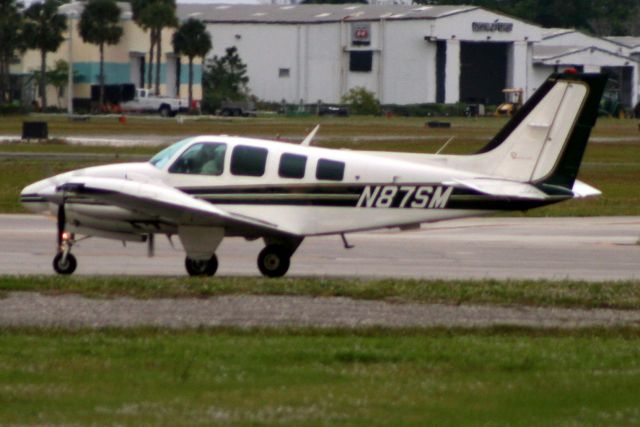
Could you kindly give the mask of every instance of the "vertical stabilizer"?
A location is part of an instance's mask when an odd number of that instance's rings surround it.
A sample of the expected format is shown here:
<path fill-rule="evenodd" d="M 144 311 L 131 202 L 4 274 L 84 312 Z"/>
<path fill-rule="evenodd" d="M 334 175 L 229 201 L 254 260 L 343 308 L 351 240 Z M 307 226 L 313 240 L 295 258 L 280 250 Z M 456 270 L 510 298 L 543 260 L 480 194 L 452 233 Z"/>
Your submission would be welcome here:
<path fill-rule="evenodd" d="M 517 181 L 571 189 L 576 178 L 591 130 L 597 118 L 599 103 L 608 77 L 601 74 L 556 74 L 551 76 L 495 137 L 492 141 L 479 152 L 476 160 L 482 167 L 482 171 L 496 177 Z"/>

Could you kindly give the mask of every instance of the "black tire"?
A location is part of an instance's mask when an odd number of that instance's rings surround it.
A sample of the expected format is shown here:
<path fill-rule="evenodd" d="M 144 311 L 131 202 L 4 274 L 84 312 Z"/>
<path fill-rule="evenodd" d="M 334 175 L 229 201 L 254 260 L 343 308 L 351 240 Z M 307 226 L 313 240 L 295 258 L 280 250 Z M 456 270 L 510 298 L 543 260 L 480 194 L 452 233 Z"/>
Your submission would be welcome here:
<path fill-rule="evenodd" d="M 171 114 L 171 108 L 167 105 L 162 105 L 159 110 L 160 115 L 163 117 L 169 117 Z"/>
<path fill-rule="evenodd" d="M 71 253 L 67 254 L 66 261 L 62 263 L 63 253 L 57 253 L 53 260 L 53 267 L 55 271 L 59 274 L 64 275 L 70 275 L 76 270 L 77 266 L 77 261 L 75 257 Z"/>
<path fill-rule="evenodd" d="M 218 262 L 217 257 L 215 254 L 208 260 L 195 260 L 188 257 L 185 258 L 185 267 L 187 271 L 190 276 L 212 276 L 216 273 L 218 266 Z"/>
<path fill-rule="evenodd" d="M 265 276 L 273 278 L 285 276 L 290 266 L 291 253 L 284 246 L 276 245 L 268 245 L 259 254 L 257 262 L 260 272 Z"/>

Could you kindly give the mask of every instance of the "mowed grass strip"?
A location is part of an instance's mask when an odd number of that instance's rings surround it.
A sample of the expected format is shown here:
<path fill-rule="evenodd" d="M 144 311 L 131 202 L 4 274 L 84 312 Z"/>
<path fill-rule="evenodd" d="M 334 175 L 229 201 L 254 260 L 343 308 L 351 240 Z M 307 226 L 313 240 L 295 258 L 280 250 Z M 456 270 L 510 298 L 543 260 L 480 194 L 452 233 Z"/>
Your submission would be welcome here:
<path fill-rule="evenodd" d="M 212 297 L 224 295 L 278 295 L 324 297 L 347 297 L 357 299 L 397 302 L 461 304 L 522 305 L 553 307 L 610 308 L 621 309 L 640 309 L 640 281 L 614 282 L 600 282 L 525 280 L 493 280 L 459 281 L 389 279 L 376 280 L 327 278 L 294 278 L 272 279 L 253 277 L 229 277 L 207 278 L 123 277 L 0 276 L 0 292 L 19 291 L 31 291 L 52 294 L 74 293 L 96 298 L 107 298 L 123 296 L 138 298 L 163 298 Z"/>
<path fill-rule="evenodd" d="M 536 426 L 562 425 L 599 426 L 637 426 L 640 422 L 638 391 L 640 387 L 640 337 L 635 330 L 560 332 L 492 329 L 476 331 L 454 330 L 398 331 L 373 330 L 360 332 L 303 330 L 197 330 L 176 332 L 162 330 L 84 331 L 0 329 L 0 419 L 3 425 L 145 425 L 234 426 L 259 425 L 308 426 L 331 425 L 366 426 L 452 426 L 487 425 Z"/>

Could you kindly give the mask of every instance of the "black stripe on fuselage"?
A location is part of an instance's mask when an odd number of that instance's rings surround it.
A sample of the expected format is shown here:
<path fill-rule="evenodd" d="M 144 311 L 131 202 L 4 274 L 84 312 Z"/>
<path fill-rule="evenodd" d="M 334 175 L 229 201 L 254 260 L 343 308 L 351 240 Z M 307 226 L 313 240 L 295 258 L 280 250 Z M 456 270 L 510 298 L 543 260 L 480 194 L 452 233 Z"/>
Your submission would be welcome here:
<path fill-rule="evenodd" d="M 20 202 L 24 204 L 25 203 L 46 203 L 47 201 L 45 198 L 37 194 L 25 194 L 20 196 Z"/>
<path fill-rule="evenodd" d="M 357 206 L 363 192 L 367 186 L 376 187 L 376 183 L 357 186 L 300 186 L 290 187 L 278 186 L 245 188 L 180 188 L 181 191 L 216 205 L 261 205 L 345 207 L 353 208 Z M 527 210 L 555 203 L 570 198 L 565 196 L 558 196 L 543 200 L 497 197 L 484 194 L 471 190 L 454 188 L 445 205 L 438 208 L 447 209 L 506 211 L 517 210 Z M 398 191 L 393 200 L 386 208 L 396 209 L 401 208 L 411 208 L 411 203 L 406 203 L 401 207 L 405 193 Z M 443 185 L 407 184 L 391 186 L 402 187 L 416 187 L 449 188 Z M 381 187 L 389 187 L 389 184 L 380 184 Z M 371 208 L 381 208 L 374 204 Z"/>

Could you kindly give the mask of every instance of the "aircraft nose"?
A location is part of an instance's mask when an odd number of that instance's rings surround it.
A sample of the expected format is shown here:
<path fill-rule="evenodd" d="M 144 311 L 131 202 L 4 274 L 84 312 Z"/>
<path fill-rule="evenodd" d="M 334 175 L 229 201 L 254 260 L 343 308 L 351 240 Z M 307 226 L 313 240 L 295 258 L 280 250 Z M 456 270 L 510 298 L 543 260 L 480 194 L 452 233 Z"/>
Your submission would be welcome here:
<path fill-rule="evenodd" d="M 36 213 L 42 213 L 49 210 L 49 203 L 44 196 L 45 194 L 55 192 L 55 186 L 48 178 L 31 184 L 23 188 L 20 194 L 20 201 L 25 208 L 30 211 Z"/>

